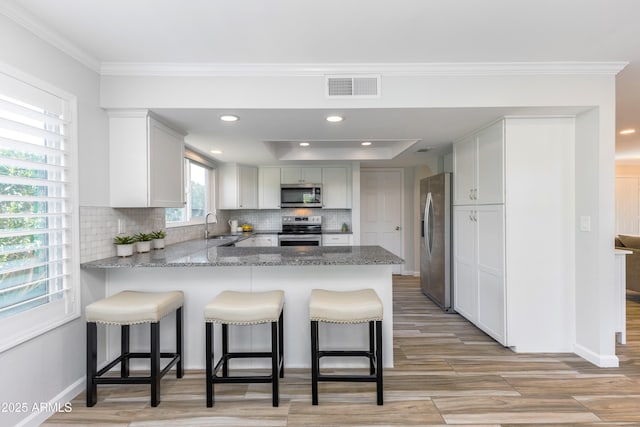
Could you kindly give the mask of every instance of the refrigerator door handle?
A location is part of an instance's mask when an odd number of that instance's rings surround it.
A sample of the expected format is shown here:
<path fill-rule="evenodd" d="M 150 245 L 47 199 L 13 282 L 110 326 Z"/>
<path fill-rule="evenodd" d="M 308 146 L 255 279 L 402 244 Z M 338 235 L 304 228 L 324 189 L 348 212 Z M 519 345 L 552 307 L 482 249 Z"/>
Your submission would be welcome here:
<path fill-rule="evenodd" d="M 434 219 L 433 216 L 433 201 L 431 192 L 427 193 L 427 198 L 425 206 L 424 219 L 424 228 L 423 233 L 425 241 L 425 245 L 429 259 L 431 258 L 432 249 L 433 243 L 433 225 L 432 223 Z"/>

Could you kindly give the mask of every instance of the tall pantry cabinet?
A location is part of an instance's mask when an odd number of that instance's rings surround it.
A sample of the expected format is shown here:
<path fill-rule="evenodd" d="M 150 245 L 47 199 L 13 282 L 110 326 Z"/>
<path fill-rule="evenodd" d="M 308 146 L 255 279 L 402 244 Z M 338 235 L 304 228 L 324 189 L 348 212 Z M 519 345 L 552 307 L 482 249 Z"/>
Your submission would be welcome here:
<path fill-rule="evenodd" d="M 573 287 L 569 272 L 573 263 L 573 178 L 572 171 L 574 143 L 574 119 L 569 117 L 528 117 L 524 118 L 504 118 L 454 143 L 453 249 L 454 309 L 504 346 L 512 347 L 516 351 L 572 351 L 572 301 L 570 297 Z"/>

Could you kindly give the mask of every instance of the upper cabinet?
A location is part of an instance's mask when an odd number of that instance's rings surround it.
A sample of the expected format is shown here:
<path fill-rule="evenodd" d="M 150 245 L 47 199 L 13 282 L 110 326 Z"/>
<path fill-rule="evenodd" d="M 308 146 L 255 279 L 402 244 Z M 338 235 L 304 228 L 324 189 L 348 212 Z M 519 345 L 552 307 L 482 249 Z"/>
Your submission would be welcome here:
<path fill-rule="evenodd" d="M 258 173 L 258 183 L 259 189 L 258 193 L 259 197 L 258 206 L 259 209 L 280 209 L 280 191 L 281 169 L 278 167 L 260 167 Z"/>
<path fill-rule="evenodd" d="M 322 168 L 318 167 L 281 167 L 281 184 L 293 184 L 312 183 L 317 184 L 322 182 Z"/>
<path fill-rule="evenodd" d="M 351 184 L 351 169 L 348 167 L 322 167 L 323 203 L 323 208 L 346 209 L 350 209 L 352 206 L 351 201 L 352 197 Z"/>
<path fill-rule="evenodd" d="M 219 209 L 254 209 L 258 208 L 258 171 L 257 167 L 234 164 L 225 164 L 219 170 Z"/>
<path fill-rule="evenodd" d="M 184 165 L 184 135 L 162 123 L 147 110 L 125 111 L 109 112 L 110 194 L 110 206 L 115 207 L 184 207 L 183 169 Z"/>
<path fill-rule="evenodd" d="M 493 204 L 504 203 L 504 121 L 499 121 L 475 134 L 457 142 L 453 145 L 454 157 L 454 169 L 456 173 L 454 177 L 454 205 Z"/>

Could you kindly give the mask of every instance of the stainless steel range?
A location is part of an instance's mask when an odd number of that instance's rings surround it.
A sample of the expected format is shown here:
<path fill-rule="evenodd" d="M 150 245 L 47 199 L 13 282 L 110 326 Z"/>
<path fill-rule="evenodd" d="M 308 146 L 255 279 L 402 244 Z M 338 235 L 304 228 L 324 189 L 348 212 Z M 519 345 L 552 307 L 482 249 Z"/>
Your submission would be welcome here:
<path fill-rule="evenodd" d="M 322 216 L 282 216 L 282 230 L 279 234 L 279 246 L 321 246 L 322 220 Z"/>

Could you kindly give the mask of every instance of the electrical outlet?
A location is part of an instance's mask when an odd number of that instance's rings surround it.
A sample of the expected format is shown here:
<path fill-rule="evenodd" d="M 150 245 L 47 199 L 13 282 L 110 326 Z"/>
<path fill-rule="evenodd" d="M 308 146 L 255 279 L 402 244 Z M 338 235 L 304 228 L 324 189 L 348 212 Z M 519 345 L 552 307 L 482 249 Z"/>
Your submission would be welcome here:
<path fill-rule="evenodd" d="M 120 219 L 118 219 L 117 222 L 117 230 L 118 228 L 117 234 L 123 234 L 125 231 L 125 225 L 124 220 Z"/>

